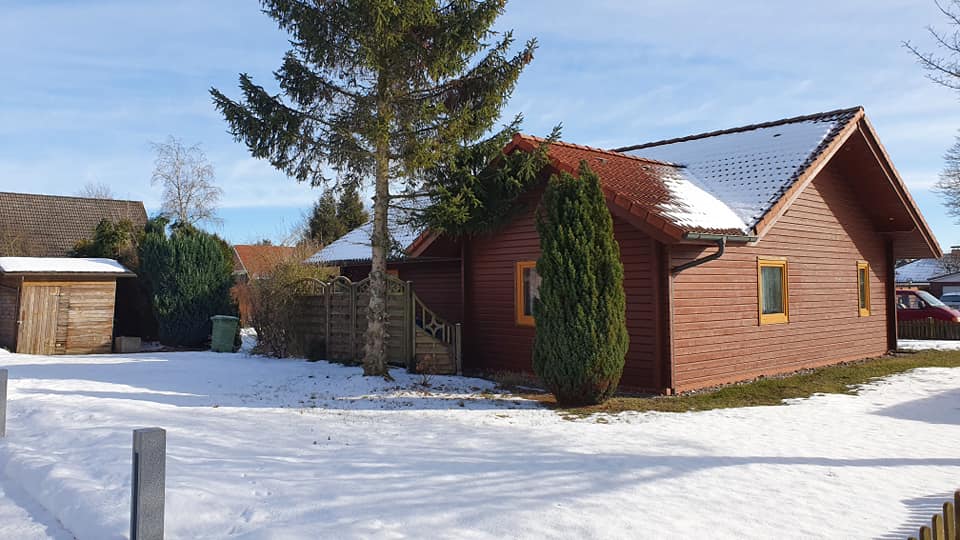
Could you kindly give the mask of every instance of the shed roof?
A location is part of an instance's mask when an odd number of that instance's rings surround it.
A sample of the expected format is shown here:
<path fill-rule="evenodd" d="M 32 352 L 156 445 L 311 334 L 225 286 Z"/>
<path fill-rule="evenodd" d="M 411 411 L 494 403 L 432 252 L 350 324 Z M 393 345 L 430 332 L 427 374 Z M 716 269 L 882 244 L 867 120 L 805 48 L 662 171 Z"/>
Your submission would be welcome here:
<path fill-rule="evenodd" d="M 143 202 L 132 201 L 0 192 L 0 256 L 26 255 L 40 257 L 66 257 L 80 240 L 91 238 L 98 224 L 105 219 L 112 221 L 128 220 L 138 227 L 143 227 L 147 219 Z"/>
<path fill-rule="evenodd" d="M 0 274 L 11 275 L 79 275 L 134 276 L 134 274 L 118 262 L 112 259 L 96 258 L 38 257 L 0 257 Z"/>

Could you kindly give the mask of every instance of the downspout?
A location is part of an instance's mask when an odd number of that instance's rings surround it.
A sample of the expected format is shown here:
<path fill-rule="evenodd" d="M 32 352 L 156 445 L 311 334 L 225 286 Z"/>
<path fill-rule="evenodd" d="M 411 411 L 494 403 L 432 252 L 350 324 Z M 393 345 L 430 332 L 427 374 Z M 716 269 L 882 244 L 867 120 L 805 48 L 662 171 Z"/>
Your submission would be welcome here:
<path fill-rule="evenodd" d="M 683 271 L 706 263 L 719 258 L 725 253 L 726 237 L 722 237 L 719 239 L 715 240 L 718 250 L 713 253 L 704 257 L 690 261 L 686 263 L 676 266 L 671 269 L 671 274 L 676 275 Z"/>
<path fill-rule="evenodd" d="M 688 240 L 705 240 L 712 241 L 716 244 L 718 248 L 716 252 L 701 258 L 676 266 L 671 269 L 671 274 L 676 275 L 686 270 L 720 258 L 725 252 L 725 247 L 728 240 L 743 243 L 755 242 L 758 238 L 756 236 L 736 235 L 723 235 L 699 233 L 688 233 L 683 236 Z"/>

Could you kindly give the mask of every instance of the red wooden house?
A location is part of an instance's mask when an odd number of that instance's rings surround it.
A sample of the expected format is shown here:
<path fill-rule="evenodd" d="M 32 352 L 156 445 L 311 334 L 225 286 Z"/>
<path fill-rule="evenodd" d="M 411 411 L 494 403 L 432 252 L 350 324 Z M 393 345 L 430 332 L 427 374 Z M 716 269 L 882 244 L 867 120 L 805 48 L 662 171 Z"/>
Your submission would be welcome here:
<path fill-rule="evenodd" d="M 879 355 L 895 347 L 894 262 L 897 258 L 939 257 L 940 249 L 861 108 L 853 108 L 611 150 L 561 143 L 552 144 L 545 178 L 560 171 L 575 172 L 582 160 L 599 174 L 612 216 L 624 266 L 630 341 L 621 388 L 669 393 Z M 542 186 L 521 197 L 518 216 L 493 234 L 453 239 L 423 231 L 400 230 L 396 236 L 407 248 L 389 267 L 402 279 L 411 281 L 420 298 L 448 320 L 463 323 L 463 369 L 469 372 L 530 371 L 534 329 L 531 308 L 538 282 L 534 265 L 539 255 L 539 242 L 533 221 Z M 369 231 L 360 229 L 316 255 L 316 259 L 340 265 L 344 274 L 356 279 L 366 275 Z M 541 140 L 518 135 L 503 151 L 533 151 Z"/>

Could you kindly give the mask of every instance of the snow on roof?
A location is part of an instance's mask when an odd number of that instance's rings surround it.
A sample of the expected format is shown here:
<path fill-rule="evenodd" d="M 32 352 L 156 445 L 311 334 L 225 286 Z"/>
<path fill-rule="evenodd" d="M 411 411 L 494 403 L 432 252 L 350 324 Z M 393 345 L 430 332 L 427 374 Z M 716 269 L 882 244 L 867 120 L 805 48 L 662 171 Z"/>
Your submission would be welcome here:
<path fill-rule="evenodd" d="M 895 269 L 895 281 L 902 284 L 915 283 L 927 283 L 932 279 L 950 273 L 950 269 L 946 268 L 940 259 L 932 258 L 926 258 L 924 259 L 918 259 Z"/>
<path fill-rule="evenodd" d="M 112 259 L 96 258 L 37 257 L 0 257 L 0 273 L 47 273 L 108 274 L 132 274 L 124 266 Z"/>
<path fill-rule="evenodd" d="M 366 261 L 371 259 L 371 239 L 373 227 L 372 219 L 326 246 L 306 260 L 307 263 L 331 263 L 353 261 Z M 416 240 L 423 231 L 422 227 L 415 226 L 411 221 L 412 209 L 425 207 L 429 201 L 425 198 L 405 200 L 404 206 L 410 208 L 391 208 L 388 217 L 388 228 L 393 239 L 400 248 L 404 249 Z"/>
<path fill-rule="evenodd" d="M 665 174 L 661 176 L 664 187 L 670 192 L 670 198 L 658 205 L 663 215 L 669 218 L 676 224 L 689 229 L 718 230 L 726 230 L 735 229 L 747 234 L 749 228 L 742 218 L 721 200 L 701 187 L 698 182 L 684 171 L 677 171 L 676 175 Z"/>
<path fill-rule="evenodd" d="M 685 167 L 685 175 L 694 185 L 723 203 L 733 211 L 749 228 L 753 228 L 769 209 L 807 168 L 860 109 L 855 108 L 762 124 L 628 147 L 617 150 L 630 155 L 674 163 Z M 704 216 L 714 216 L 709 211 Z M 681 195 L 691 192 L 684 190 Z"/>

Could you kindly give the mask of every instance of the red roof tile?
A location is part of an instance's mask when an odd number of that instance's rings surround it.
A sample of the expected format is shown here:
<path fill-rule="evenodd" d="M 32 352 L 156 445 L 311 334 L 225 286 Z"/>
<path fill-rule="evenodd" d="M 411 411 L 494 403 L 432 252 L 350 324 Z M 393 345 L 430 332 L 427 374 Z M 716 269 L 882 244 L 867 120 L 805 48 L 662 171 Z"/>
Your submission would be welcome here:
<path fill-rule="evenodd" d="M 296 248 L 284 246 L 260 245 L 235 245 L 234 249 L 235 257 L 235 273 L 246 273 L 251 279 L 267 273 L 279 262 L 293 256 Z"/>

